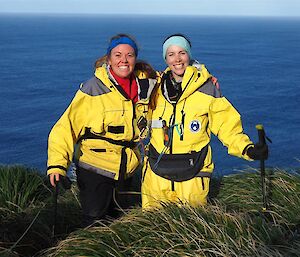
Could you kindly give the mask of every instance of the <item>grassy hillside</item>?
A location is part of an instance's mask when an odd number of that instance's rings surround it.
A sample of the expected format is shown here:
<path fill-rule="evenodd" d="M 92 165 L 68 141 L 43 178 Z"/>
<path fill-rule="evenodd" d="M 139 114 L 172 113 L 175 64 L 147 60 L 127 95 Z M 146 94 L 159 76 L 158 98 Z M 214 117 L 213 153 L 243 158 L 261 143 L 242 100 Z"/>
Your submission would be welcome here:
<path fill-rule="evenodd" d="M 77 193 L 75 184 L 68 192 L 61 190 L 58 203 L 56 234 L 53 238 L 53 193 L 44 178 L 31 170 L 18 166 L 9 167 L 5 166 L 0 169 L 1 175 L 8 173 L 6 182 L 1 178 L 0 183 L 6 183 L 6 189 L 12 191 L 8 181 L 18 181 L 15 191 L 20 193 L 10 194 L 4 190 L 0 191 L 1 206 L 0 239 L 0 256 L 71 256 L 223 256 L 299 256 L 300 248 L 300 173 L 288 173 L 282 170 L 269 170 L 267 184 L 268 207 L 267 211 L 262 211 L 262 196 L 260 175 L 258 171 L 251 170 L 213 180 L 211 184 L 211 195 L 209 204 L 205 207 L 193 208 L 189 206 L 179 207 L 171 203 L 165 204 L 163 208 L 155 209 L 148 211 L 142 211 L 140 207 L 130 210 L 121 218 L 112 222 L 98 223 L 93 227 L 82 229 L 76 229 L 80 221 L 80 208 L 76 199 Z M 28 175 L 34 174 L 38 179 L 27 179 L 17 174 L 14 170 L 21 170 Z M 24 186 L 31 181 L 44 181 L 35 183 L 40 186 Z M 36 194 L 21 190 L 21 188 L 33 189 Z M 28 202 L 18 208 L 19 203 Z M 26 199 L 21 200 L 23 194 Z"/>
<path fill-rule="evenodd" d="M 61 188 L 58 200 L 56 230 L 56 235 L 53 234 L 54 210 L 54 191 L 49 184 L 47 177 L 36 170 L 18 165 L 11 166 L 0 166 L 0 256 L 33 256 L 38 252 L 53 245 L 72 231 L 74 231 L 80 222 L 80 208 L 74 194 L 70 191 L 66 192 Z"/>

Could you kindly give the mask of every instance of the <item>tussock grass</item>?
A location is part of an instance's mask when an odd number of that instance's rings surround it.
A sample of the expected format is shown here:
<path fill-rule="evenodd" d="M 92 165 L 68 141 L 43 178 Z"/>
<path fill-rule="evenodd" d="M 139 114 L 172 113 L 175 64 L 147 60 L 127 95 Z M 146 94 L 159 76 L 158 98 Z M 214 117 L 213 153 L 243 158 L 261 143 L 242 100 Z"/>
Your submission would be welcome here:
<path fill-rule="evenodd" d="M 0 214 L 1 216 L 5 216 L 5 214 L 12 213 L 20 213 L 26 211 L 26 209 L 35 207 L 35 205 L 40 205 L 44 200 L 48 198 L 50 194 L 50 190 L 45 184 L 45 176 L 40 175 L 37 170 L 18 165 L 11 166 L 0 166 L 0 207 L 1 205 Z"/>
<path fill-rule="evenodd" d="M 269 175 L 268 186 L 269 208 L 267 212 L 261 212 L 262 200 L 259 174 L 255 171 L 246 172 L 226 177 L 222 179 L 221 187 L 218 199 L 213 201 L 206 207 L 193 208 L 187 205 L 180 207 L 171 203 L 164 204 L 163 208 L 159 208 L 148 211 L 143 211 L 139 208 L 131 210 L 120 219 L 109 224 L 99 222 L 96 226 L 74 232 L 67 239 L 63 240 L 55 247 L 43 252 L 40 256 L 141 256 L 145 257 L 162 256 L 259 256 L 299 256 L 300 236 L 299 231 L 300 185 L 300 177 L 278 170 L 273 173 Z"/>
<path fill-rule="evenodd" d="M 61 190 L 58 200 L 56 232 L 57 234 L 53 236 L 54 200 L 54 191 L 50 186 L 47 177 L 36 170 L 19 165 L 14 165 L 10 166 L 0 166 L 0 256 L 32 256 L 39 251 L 49 247 L 59 239 L 65 238 L 65 236 L 76 228 L 80 222 L 80 209 L 77 201 L 71 191 L 66 192 Z"/>
<path fill-rule="evenodd" d="M 274 218 L 273 222 L 293 223 L 300 224 L 300 173 L 291 174 L 278 169 L 267 170 L 266 182 L 267 186 L 267 196 L 269 208 L 269 214 Z M 222 180 L 222 184 L 220 192 L 217 198 L 223 205 L 225 205 L 227 210 L 232 210 L 242 212 L 251 212 L 255 213 L 261 210 L 263 205 L 262 201 L 261 178 L 258 170 L 250 170 L 252 171 L 242 172 L 238 174 L 225 177 Z"/>
<path fill-rule="evenodd" d="M 110 225 L 99 224 L 100 226 L 78 231 L 62 242 L 54 249 L 54 252 L 48 252 L 46 256 L 163 256 L 281 256 L 278 248 L 272 247 L 270 235 L 277 229 L 269 228 L 267 223 L 261 223 L 260 226 L 256 226 L 255 221 L 249 216 L 236 213 L 227 213 L 219 206 L 210 206 L 206 208 L 192 208 L 188 206 L 180 208 L 171 204 L 162 209 L 158 209 L 148 212 L 143 212 L 137 209 L 118 221 L 114 222 Z M 282 237 L 283 233 L 279 234 L 276 230 L 278 237 Z"/>

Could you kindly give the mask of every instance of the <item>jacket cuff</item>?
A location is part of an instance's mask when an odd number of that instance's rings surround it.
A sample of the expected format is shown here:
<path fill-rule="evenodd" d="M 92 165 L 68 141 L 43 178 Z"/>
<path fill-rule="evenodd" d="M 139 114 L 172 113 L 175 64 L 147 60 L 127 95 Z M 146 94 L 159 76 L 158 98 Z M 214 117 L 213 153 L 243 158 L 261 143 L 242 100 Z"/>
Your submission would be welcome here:
<path fill-rule="evenodd" d="M 62 166 L 49 166 L 47 169 L 47 175 L 54 174 L 59 174 L 63 176 L 66 176 L 67 170 L 67 169 Z"/>
<path fill-rule="evenodd" d="M 251 147 L 255 145 L 252 143 L 247 145 L 246 146 L 242 152 L 242 156 L 243 155 L 247 154 L 247 150 Z"/>
<path fill-rule="evenodd" d="M 252 159 L 247 155 L 247 151 L 249 148 L 254 146 L 254 144 L 253 143 L 246 145 L 246 146 L 242 152 L 243 158 L 245 158 L 247 160 L 254 160 Z"/>

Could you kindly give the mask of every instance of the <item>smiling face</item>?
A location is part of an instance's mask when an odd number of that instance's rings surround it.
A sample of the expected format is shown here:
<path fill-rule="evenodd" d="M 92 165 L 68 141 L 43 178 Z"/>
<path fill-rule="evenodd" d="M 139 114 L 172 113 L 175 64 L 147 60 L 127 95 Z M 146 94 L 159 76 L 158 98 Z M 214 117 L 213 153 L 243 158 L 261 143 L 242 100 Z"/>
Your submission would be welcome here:
<path fill-rule="evenodd" d="M 171 70 L 172 74 L 176 81 L 181 81 L 185 71 L 190 61 L 188 53 L 181 47 L 175 45 L 171 45 L 167 50 L 166 55 L 166 62 Z"/>
<path fill-rule="evenodd" d="M 127 78 L 131 75 L 134 70 L 136 62 L 136 57 L 134 49 L 129 45 L 127 44 L 119 44 L 119 45 L 112 49 L 109 56 L 108 57 L 108 63 L 113 71 L 116 75 L 122 78 Z"/>

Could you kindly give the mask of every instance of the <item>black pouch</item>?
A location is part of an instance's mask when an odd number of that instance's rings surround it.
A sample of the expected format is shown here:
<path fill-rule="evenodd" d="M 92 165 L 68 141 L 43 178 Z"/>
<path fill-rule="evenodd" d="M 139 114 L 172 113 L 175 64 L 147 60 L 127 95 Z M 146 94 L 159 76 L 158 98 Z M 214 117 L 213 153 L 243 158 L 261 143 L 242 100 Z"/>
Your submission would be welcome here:
<path fill-rule="evenodd" d="M 149 163 L 151 168 L 155 174 L 164 178 L 168 179 L 172 181 L 180 182 L 188 180 L 193 178 L 199 173 L 203 166 L 208 150 L 208 144 L 199 152 L 194 151 L 194 152 L 183 154 L 164 154 L 161 159 L 157 162 L 159 154 L 154 147 L 150 143 L 149 150 Z"/>

